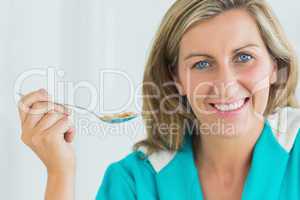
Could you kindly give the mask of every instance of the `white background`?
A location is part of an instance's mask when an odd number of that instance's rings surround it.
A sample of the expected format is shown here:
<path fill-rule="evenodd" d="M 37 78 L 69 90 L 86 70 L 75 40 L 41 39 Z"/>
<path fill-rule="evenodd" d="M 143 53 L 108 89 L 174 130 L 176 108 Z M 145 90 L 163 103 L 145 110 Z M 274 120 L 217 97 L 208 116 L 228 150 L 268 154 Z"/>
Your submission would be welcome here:
<path fill-rule="evenodd" d="M 145 62 L 153 36 L 164 13 L 174 0 L 154 1 L 146 1 L 134 0 L 130 1 L 104 0 L 0 0 L 0 116 L 0 199 L 43 199 L 46 177 L 45 168 L 33 153 L 20 140 L 20 126 L 14 98 L 14 89 L 16 81 L 22 73 L 34 69 L 44 69 L 48 66 L 52 66 L 65 73 L 59 80 L 72 82 L 73 85 L 85 83 L 93 84 L 94 88 L 99 89 L 101 81 L 104 81 L 103 88 L 106 93 L 102 94 L 104 109 L 111 109 L 124 104 L 128 96 L 129 85 L 124 79 L 112 76 L 100 81 L 100 71 L 104 69 L 122 70 L 128 75 L 133 86 L 137 87 L 142 80 Z M 139 118 L 125 125 L 116 125 L 112 126 L 97 122 L 94 118 L 87 115 L 75 114 L 76 131 L 77 135 L 75 142 L 77 160 L 76 199 L 93 199 L 101 182 L 104 171 L 109 163 L 120 159 L 130 152 L 132 144 L 144 137 L 144 132 L 142 122 Z M 269 0 L 285 29 L 289 38 L 299 54 L 300 42 L 300 2 L 294 1 Z M 21 91 L 26 92 L 45 86 L 45 77 L 34 76 L 25 80 Z M 78 89 L 76 96 L 76 104 L 86 105 L 91 98 L 88 91 L 84 89 Z M 126 110 L 139 111 L 140 107 L 136 106 L 134 102 L 127 106 Z M 90 122 L 91 126 L 86 129 L 79 121 Z M 137 102 L 141 102 L 138 98 Z"/>

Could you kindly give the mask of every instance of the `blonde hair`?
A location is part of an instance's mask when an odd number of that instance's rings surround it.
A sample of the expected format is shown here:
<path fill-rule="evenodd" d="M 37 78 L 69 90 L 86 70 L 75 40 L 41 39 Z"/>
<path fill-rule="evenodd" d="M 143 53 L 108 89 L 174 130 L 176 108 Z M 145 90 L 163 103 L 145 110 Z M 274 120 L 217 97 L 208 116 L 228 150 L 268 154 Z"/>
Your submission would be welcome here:
<path fill-rule="evenodd" d="M 186 125 L 190 126 L 193 122 L 197 121 L 195 116 L 185 96 L 180 96 L 175 84 L 172 75 L 177 75 L 177 68 L 179 45 L 181 39 L 186 31 L 196 23 L 205 20 L 207 20 L 228 10 L 237 9 L 244 9 L 251 15 L 256 22 L 263 40 L 271 56 L 277 63 L 277 71 L 278 75 L 276 83 L 270 86 L 270 92 L 267 107 L 264 114 L 265 116 L 272 113 L 277 109 L 284 106 L 299 107 L 295 98 L 295 92 L 297 84 L 298 68 L 295 54 L 284 34 L 279 22 L 268 4 L 263 0 L 177 0 L 166 13 L 156 34 L 145 68 L 143 82 L 143 119 L 145 123 L 147 138 L 133 145 L 135 150 L 144 147 L 149 155 L 156 151 L 163 150 L 177 151 L 181 147 L 184 135 L 187 128 Z M 176 111 L 175 113 L 162 112 L 162 104 L 164 109 Z M 166 132 L 161 134 L 160 125 L 165 125 Z M 171 124 L 176 124 L 175 130 L 170 127 Z M 156 96 L 156 98 L 147 98 L 150 96 Z M 170 82 L 174 83 L 165 85 Z M 153 86 L 157 87 L 157 91 Z M 192 131 L 199 131 L 195 129 Z"/>

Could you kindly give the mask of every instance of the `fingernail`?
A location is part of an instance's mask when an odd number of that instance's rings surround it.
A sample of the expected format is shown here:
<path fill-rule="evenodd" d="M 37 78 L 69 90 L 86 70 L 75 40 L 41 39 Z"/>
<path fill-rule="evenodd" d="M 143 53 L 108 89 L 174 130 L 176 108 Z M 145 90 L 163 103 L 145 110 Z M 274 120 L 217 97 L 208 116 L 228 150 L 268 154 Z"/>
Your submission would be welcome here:
<path fill-rule="evenodd" d="M 72 128 L 71 126 L 68 130 L 69 133 L 72 133 L 74 130 L 73 126 Z"/>
<path fill-rule="evenodd" d="M 71 111 L 69 109 L 65 109 L 65 110 L 64 114 L 68 116 L 72 115 L 71 114 Z"/>
<path fill-rule="evenodd" d="M 48 94 L 46 90 L 45 89 L 41 89 L 38 91 L 44 95 L 48 96 Z"/>
<path fill-rule="evenodd" d="M 46 90 L 44 88 L 40 88 L 42 89 L 39 89 L 39 93 L 40 92 L 46 93 Z"/>

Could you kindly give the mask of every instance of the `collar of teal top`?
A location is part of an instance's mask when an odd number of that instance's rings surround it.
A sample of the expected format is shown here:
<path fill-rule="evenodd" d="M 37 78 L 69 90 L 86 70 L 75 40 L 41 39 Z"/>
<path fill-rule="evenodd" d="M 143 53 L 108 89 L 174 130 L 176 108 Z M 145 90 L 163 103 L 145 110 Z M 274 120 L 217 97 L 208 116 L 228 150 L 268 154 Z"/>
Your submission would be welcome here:
<path fill-rule="evenodd" d="M 265 119 L 264 127 L 254 147 L 251 164 L 244 186 L 242 196 L 242 200 L 265 199 L 277 199 L 279 195 L 281 183 L 285 173 L 289 154 L 280 145 L 277 141 L 272 132 L 269 122 Z M 201 184 L 198 177 L 198 172 L 193 157 L 192 144 L 190 135 L 186 134 L 182 148 L 178 151 L 173 159 L 160 171 L 156 175 L 156 180 L 159 197 L 160 200 L 188 200 L 195 199 L 199 200 L 203 199 L 203 194 L 201 188 Z"/>

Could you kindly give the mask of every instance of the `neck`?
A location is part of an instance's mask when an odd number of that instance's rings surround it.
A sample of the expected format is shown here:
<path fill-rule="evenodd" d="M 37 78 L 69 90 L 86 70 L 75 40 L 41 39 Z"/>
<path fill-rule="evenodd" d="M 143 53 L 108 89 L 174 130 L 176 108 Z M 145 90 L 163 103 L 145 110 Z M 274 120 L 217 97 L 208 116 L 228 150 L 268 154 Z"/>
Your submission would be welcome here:
<path fill-rule="evenodd" d="M 201 135 L 197 136 L 195 147 L 197 165 L 201 168 L 204 168 L 214 173 L 219 175 L 224 174 L 231 174 L 245 172 L 249 167 L 251 163 L 252 153 L 256 142 L 263 128 L 263 122 L 260 122 L 253 125 L 248 133 L 241 133 L 236 136 L 231 138 L 219 136 L 211 135 Z"/>

